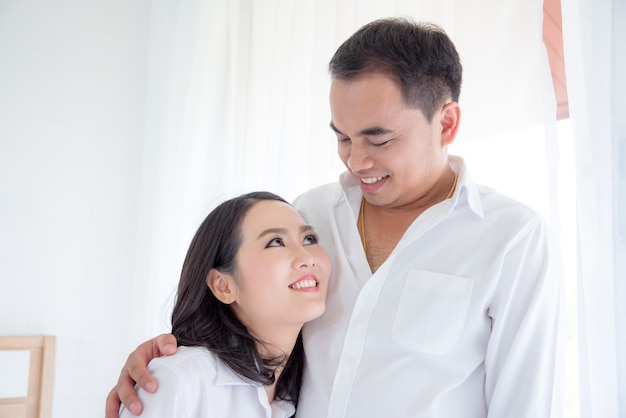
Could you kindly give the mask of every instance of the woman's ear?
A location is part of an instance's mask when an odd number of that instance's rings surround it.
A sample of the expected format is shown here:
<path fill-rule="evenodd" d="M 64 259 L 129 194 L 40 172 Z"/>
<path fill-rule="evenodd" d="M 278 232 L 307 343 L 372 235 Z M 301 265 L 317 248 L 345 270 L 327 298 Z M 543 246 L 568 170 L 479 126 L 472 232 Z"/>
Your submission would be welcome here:
<path fill-rule="evenodd" d="M 224 304 L 231 304 L 235 301 L 236 295 L 234 281 L 231 275 L 221 273 L 216 268 L 212 268 L 206 278 L 206 283 L 216 298 Z"/>
<path fill-rule="evenodd" d="M 442 138 L 442 146 L 448 146 L 453 142 L 457 134 L 461 117 L 459 104 L 455 102 L 449 102 L 443 106 L 441 118 Z"/>

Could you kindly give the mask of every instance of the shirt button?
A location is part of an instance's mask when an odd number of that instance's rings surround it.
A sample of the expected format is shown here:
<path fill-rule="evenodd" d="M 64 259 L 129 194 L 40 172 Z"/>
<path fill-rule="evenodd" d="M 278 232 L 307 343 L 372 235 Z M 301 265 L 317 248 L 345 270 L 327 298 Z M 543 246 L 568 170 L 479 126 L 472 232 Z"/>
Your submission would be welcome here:
<path fill-rule="evenodd" d="M 343 358 L 343 362 L 342 360 L 343 365 L 348 366 L 355 364 L 356 360 L 355 356 L 351 355 L 345 355 Z"/>

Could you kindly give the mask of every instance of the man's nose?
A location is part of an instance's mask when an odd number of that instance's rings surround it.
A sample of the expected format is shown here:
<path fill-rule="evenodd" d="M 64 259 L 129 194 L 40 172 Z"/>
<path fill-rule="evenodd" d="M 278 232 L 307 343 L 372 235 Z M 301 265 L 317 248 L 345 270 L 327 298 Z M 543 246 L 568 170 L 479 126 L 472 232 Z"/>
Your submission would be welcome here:
<path fill-rule="evenodd" d="M 352 143 L 350 156 L 347 161 L 347 165 L 352 172 L 358 172 L 367 169 L 371 168 L 373 165 L 373 161 L 371 157 L 367 151 L 366 146 L 359 144 Z"/>

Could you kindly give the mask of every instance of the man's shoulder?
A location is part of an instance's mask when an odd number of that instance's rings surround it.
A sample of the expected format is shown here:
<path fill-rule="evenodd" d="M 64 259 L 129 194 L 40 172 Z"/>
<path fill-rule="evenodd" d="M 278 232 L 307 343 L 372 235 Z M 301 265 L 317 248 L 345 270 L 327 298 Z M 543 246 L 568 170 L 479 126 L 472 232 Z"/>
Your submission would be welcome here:
<path fill-rule="evenodd" d="M 480 195 L 480 199 L 483 206 L 484 214 L 486 219 L 490 219 L 499 224 L 504 222 L 512 226 L 518 226 L 532 224 L 532 225 L 541 224 L 547 224 L 547 222 L 537 209 L 512 197 L 489 187 L 480 185 L 478 188 Z"/>

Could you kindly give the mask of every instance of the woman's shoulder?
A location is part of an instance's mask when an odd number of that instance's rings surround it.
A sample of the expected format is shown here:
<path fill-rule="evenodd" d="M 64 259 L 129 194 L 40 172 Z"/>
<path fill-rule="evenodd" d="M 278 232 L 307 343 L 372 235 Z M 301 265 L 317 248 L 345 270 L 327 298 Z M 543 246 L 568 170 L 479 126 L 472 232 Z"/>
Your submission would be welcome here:
<path fill-rule="evenodd" d="M 199 374 L 205 376 L 215 375 L 219 359 L 216 354 L 204 347 L 194 346 L 195 347 L 185 346 L 179 346 L 177 351 L 174 355 L 158 357 L 152 360 L 148 366 L 149 370 L 164 369 L 169 369 L 172 373 L 177 374 L 181 373 L 186 375 L 193 374 Z"/>
<path fill-rule="evenodd" d="M 160 418 L 208 416 L 207 410 L 215 400 L 217 396 L 213 393 L 218 367 L 218 359 L 216 355 L 203 347 L 185 347 L 181 346 L 174 355 L 158 357 L 152 360 L 148 366 L 148 368 L 158 383 L 158 390 L 152 394 L 138 387 L 138 395 L 144 405 L 142 416 L 153 418 Z M 121 417 L 131 417 L 130 413 L 123 408 Z"/>

